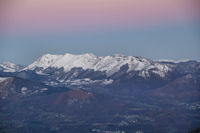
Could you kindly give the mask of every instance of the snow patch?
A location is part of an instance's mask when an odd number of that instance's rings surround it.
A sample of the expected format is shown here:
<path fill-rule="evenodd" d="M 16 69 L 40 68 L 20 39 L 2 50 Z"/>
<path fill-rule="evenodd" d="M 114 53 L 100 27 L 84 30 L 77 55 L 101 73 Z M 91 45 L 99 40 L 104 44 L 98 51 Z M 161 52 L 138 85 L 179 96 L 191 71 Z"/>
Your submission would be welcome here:
<path fill-rule="evenodd" d="M 107 85 L 112 84 L 114 80 L 110 79 L 109 80 L 107 79 L 105 80 L 104 80 L 102 84 Z"/>
<path fill-rule="evenodd" d="M 6 77 L 0 77 L 0 82 L 4 82 L 6 80 L 10 78 Z"/>
<path fill-rule="evenodd" d="M 39 75 L 49 75 L 47 74 L 46 74 L 41 71 L 37 71 L 35 72 Z"/>
<path fill-rule="evenodd" d="M 73 86 L 84 85 L 94 84 L 95 83 L 100 82 L 100 80 L 92 80 L 88 78 L 83 79 L 71 80 L 69 80 L 65 81 L 68 82 L 66 83 Z"/>
<path fill-rule="evenodd" d="M 23 87 L 21 88 L 21 92 L 24 96 L 25 95 L 28 89 L 29 88 Z"/>
<path fill-rule="evenodd" d="M 48 88 L 43 88 L 39 91 L 43 92 L 48 90 Z"/>

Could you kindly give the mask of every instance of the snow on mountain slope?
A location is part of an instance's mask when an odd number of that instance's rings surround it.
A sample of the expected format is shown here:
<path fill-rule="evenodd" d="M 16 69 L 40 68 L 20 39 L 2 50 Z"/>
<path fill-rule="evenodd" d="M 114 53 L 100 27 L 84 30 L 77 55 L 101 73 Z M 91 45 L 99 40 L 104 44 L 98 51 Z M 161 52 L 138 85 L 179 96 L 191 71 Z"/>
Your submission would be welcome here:
<path fill-rule="evenodd" d="M 18 65 L 14 64 L 10 62 L 5 62 L 1 64 L 0 63 L 0 67 L 3 71 L 4 72 L 14 72 L 19 71 L 22 67 Z"/>
<path fill-rule="evenodd" d="M 141 76 L 148 76 L 148 70 L 153 69 L 154 69 L 153 73 L 160 75 L 162 78 L 169 70 L 170 72 L 170 67 L 165 64 L 155 63 L 152 61 L 144 58 L 138 57 L 120 55 L 104 56 L 96 56 L 92 54 L 88 54 L 88 53 L 80 55 L 75 55 L 67 53 L 68 54 L 62 55 L 56 55 L 46 54 L 41 57 L 34 62 L 32 64 L 22 70 L 33 70 L 39 67 L 40 68 L 45 69 L 50 67 L 55 68 L 61 68 L 63 67 L 66 73 L 67 72 L 69 71 L 73 68 L 77 68 L 79 67 L 85 70 L 88 69 L 92 69 L 95 71 L 105 71 L 107 74 L 109 76 L 119 71 L 121 67 L 127 64 L 129 68 L 127 72 L 133 71 L 142 71 Z"/>
<path fill-rule="evenodd" d="M 6 77 L 0 77 L 0 83 L 3 82 L 9 78 Z"/>
<path fill-rule="evenodd" d="M 39 58 L 34 62 L 30 65 L 23 69 L 24 70 L 28 70 L 26 69 L 33 70 L 38 67 L 40 67 L 44 69 L 45 69 L 51 66 L 58 60 L 63 56 L 61 55 L 56 55 L 46 54 L 44 55 Z"/>

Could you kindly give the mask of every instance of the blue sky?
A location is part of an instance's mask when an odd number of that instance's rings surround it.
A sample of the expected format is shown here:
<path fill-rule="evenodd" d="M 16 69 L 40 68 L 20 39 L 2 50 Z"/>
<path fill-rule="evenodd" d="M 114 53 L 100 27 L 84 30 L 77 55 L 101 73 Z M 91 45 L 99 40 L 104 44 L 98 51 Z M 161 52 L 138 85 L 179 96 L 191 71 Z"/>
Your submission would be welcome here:
<path fill-rule="evenodd" d="M 186 25 L 170 25 L 141 28 L 117 29 L 107 29 L 94 31 L 74 32 L 66 32 L 31 34 L 11 35 L 7 35 L 1 36 L 0 49 L 0 62 L 10 61 L 19 64 L 30 64 L 35 60 L 42 55 L 47 53 L 56 54 L 72 53 L 73 54 L 92 53 L 101 56 L 116 54 L 120 54 L 136 56 L 140 56 L 152 59 L 171 59 L 176 60 L 185 59 L 189 59 L 200 60 L 200 48 L 199 25 L 195 24 Z"/>

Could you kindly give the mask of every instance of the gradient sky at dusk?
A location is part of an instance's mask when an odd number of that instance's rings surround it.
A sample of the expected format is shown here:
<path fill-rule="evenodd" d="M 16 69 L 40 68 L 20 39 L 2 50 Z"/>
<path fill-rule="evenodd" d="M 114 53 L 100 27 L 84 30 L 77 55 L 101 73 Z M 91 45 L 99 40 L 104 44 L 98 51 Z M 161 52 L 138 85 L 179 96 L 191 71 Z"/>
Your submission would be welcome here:
<path fill-rule="evenodd" d="M 57 1 L 53 0 L 1 0 L 0 5 L 0 62 L 9 61 L 16 63 L 28 64 L 43 54 L 48 53 L 62 54 L 67 52 L 76 54 L 88 52 L 93 53 L 98 55 L 121 54 L 147 57 L 153 59 L 182 59 L 186 58 L 193 59 L 200 59 L 200 40 L 199 34 L 200 30 L 199 19 L 200 15 L 199 10 L 200 5 L 198 0 L 114 0 L 61 0 Z"/>

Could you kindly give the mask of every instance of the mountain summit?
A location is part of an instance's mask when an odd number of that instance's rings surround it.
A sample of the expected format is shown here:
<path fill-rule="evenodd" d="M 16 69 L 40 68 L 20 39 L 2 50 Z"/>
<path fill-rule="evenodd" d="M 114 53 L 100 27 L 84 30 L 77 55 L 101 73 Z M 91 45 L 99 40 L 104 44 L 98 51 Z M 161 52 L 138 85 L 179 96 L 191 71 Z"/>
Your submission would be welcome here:
<path fill-rule="evenodd" d="M 42 68 L 40 69 L 44 70 L 48 68 L 64 68 L 64 72 L 68 72 L 73 68 L 81 68 L 85 70 L 90 69 L 97 71 L 106 72 L 106 74 L 110 76 L 111 75 L 119 71 L 122 66 L 127 65 L 128 65 L 128 69 L 127 72 L 134 71 L 144 71 L 140 74 L 143 76 L 148 75 L 148 70 L 153 69 L 154 69 L 153 73 L 163 76 L 171 69 L 171 66 L 147 59 L 146 58 L 130 56 L 119 55 L 105 56 L 96 56 L 93 54 L 87 54 L 89 53 L 79 55 L 75 55 L 67 53 L 68 54 L 60 55 L 56 55 L 46 54 L 37 59 L 37 60 L 30 65 L 23 69 L 24 70 L 33 70 L 37 68 Z"/>
<path fill-rule="evenodd" d="M 76 55 L 67 53 L 63 55 L 46 54 L 40 57 L 35 61 L 33 63 L 22 69 L 22 68 L 14 64 L 9 63 L 1 64 L 0 67 L 2 72 L 15 72 L 15 76 L 25 79 L 41 82 L 47 85 L 53 86 L 64 87 L 75 87 L 87 88 L 94 85 L 99 86 L 118 85 L 117 88 L 121 86 L 123 88 L 132 86 L 134 88 L 149 88 L 160 87 L 166 83 L 180 77 L 184 76 L 188 74 L 193 74 L 198 72 L 200 68 L 200 62 L 188 60 L 180 61 L 161 60 L 155 61 L 146 58 L 140 57 L 120 55 L 118 54 L 107 56 L 97 56 L 93 54 L 89 53 Z"/>
<path fill-rule="evenodd" d="M 0 65 L 0 71 L 3 70 L 1 71 L 8 72 L 15 72 L 20 70 L 24 67 L 21 65 L 17 65 L 13 63 L 9 62 L 5 62 L 1 64 Z"/>

